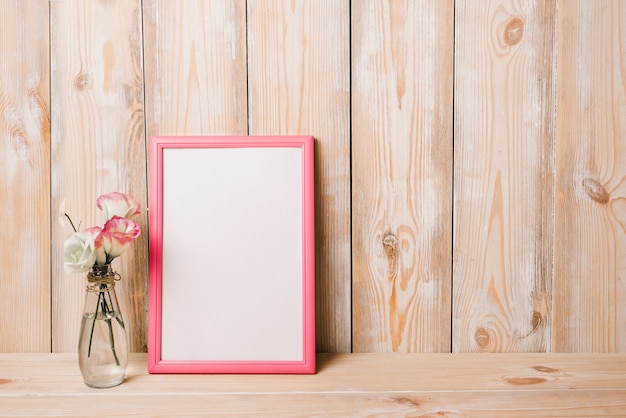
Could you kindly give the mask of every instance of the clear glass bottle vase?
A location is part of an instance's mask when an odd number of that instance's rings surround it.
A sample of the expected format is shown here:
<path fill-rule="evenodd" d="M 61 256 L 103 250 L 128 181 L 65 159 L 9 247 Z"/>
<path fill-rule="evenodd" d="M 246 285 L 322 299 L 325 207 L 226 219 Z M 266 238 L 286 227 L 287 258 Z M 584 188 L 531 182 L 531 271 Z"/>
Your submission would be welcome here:
<path fill-rule="evenodd" d="M 79 365 L 85 384 L 90 387 L 101 388 L 111 387 L 121 384 L 124 380 L 128 359 L 128 348 L 126 331 L 115 291 L 115 283 L 119 279 L 119 275 L 111 270 L 111 266 L 107 264 L 103 266 L 94 266 L 87 275 L 87 284 L 83 314 L 81 324 L 78 349 Z"/>

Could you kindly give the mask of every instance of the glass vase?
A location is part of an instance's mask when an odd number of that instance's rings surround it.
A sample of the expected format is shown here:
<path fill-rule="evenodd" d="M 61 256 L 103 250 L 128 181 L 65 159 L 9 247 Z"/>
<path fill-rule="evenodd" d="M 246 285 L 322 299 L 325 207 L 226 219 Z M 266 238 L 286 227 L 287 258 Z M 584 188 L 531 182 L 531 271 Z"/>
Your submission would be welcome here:
<path fill-rule="evenodd" d="M 112 387 L 123 383 L 128 360 L 128 353 L 127 334 L 115 291 L 115 283 L 119 278 L 119 274 L 113 272 L 110 265 L 94 266 L 87 275 L 87 283 L 84 307 L 80 331 L 78 351 L 79 365 L 85 385 L 98 388 Z"/>

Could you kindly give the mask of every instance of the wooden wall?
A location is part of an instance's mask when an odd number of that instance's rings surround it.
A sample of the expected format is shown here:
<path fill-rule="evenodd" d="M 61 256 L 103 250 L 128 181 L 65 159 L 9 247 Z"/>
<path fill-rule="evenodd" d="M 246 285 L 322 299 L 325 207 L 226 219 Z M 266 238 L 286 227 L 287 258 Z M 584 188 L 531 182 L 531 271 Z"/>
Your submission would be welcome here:
<path fill-rule="evenodd" d="M 61 217 L 66 211 L 84 227 L 101 223 L 94 199 L 103 192 L 124 191 L 147 203 L 146 140 L 150 135 L 310 134 L 316 137 L 317 351 L 492 352 L 626 352 L 626 0 L 219 0 L 111 0 L 0 0 L 0 226 L 0 351 L 75 351 L 85 278 L 62 273 L 62 246 L 71 229 Z M 119 286 L 133 351 L 146 351 L 148 226 L 145 209 L 139 220 L 144 232 L 131 250 L 114 263 L 124 278 Z"/>

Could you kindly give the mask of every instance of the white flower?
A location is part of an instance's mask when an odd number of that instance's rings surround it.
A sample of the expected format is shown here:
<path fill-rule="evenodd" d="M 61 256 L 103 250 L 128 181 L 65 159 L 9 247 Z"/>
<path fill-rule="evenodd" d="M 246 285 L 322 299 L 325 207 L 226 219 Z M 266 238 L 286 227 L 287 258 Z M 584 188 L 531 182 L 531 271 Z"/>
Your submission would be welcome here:
<path fill-rule="evenodd" d="M 96 254 L 93 235 L 87 232 L 76 232 L 66 239 L 64 243 L 64 271 L 69 274 L 74 273 L 86 272 L 93 266 L 96 260 Z"/>

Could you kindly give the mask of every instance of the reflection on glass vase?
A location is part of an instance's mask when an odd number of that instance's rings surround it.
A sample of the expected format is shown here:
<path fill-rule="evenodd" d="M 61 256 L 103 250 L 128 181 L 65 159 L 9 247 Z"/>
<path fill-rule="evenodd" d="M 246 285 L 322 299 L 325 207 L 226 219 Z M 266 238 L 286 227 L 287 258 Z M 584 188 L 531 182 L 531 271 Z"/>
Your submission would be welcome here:
<path fill-rule="evenodd" d="M 111 265 L 107 264 L 102 266 L 95 265 L 87 275 L 87 286 L 78 347 L 79 366 L 86 386 L 97 388 L 104 388 L 116 386 L 123 382 L 128 360 L 128 348 L 126 331 L 115 291 L 115 283 L 119 279 L 119 275 L 111 270 Z"/>

